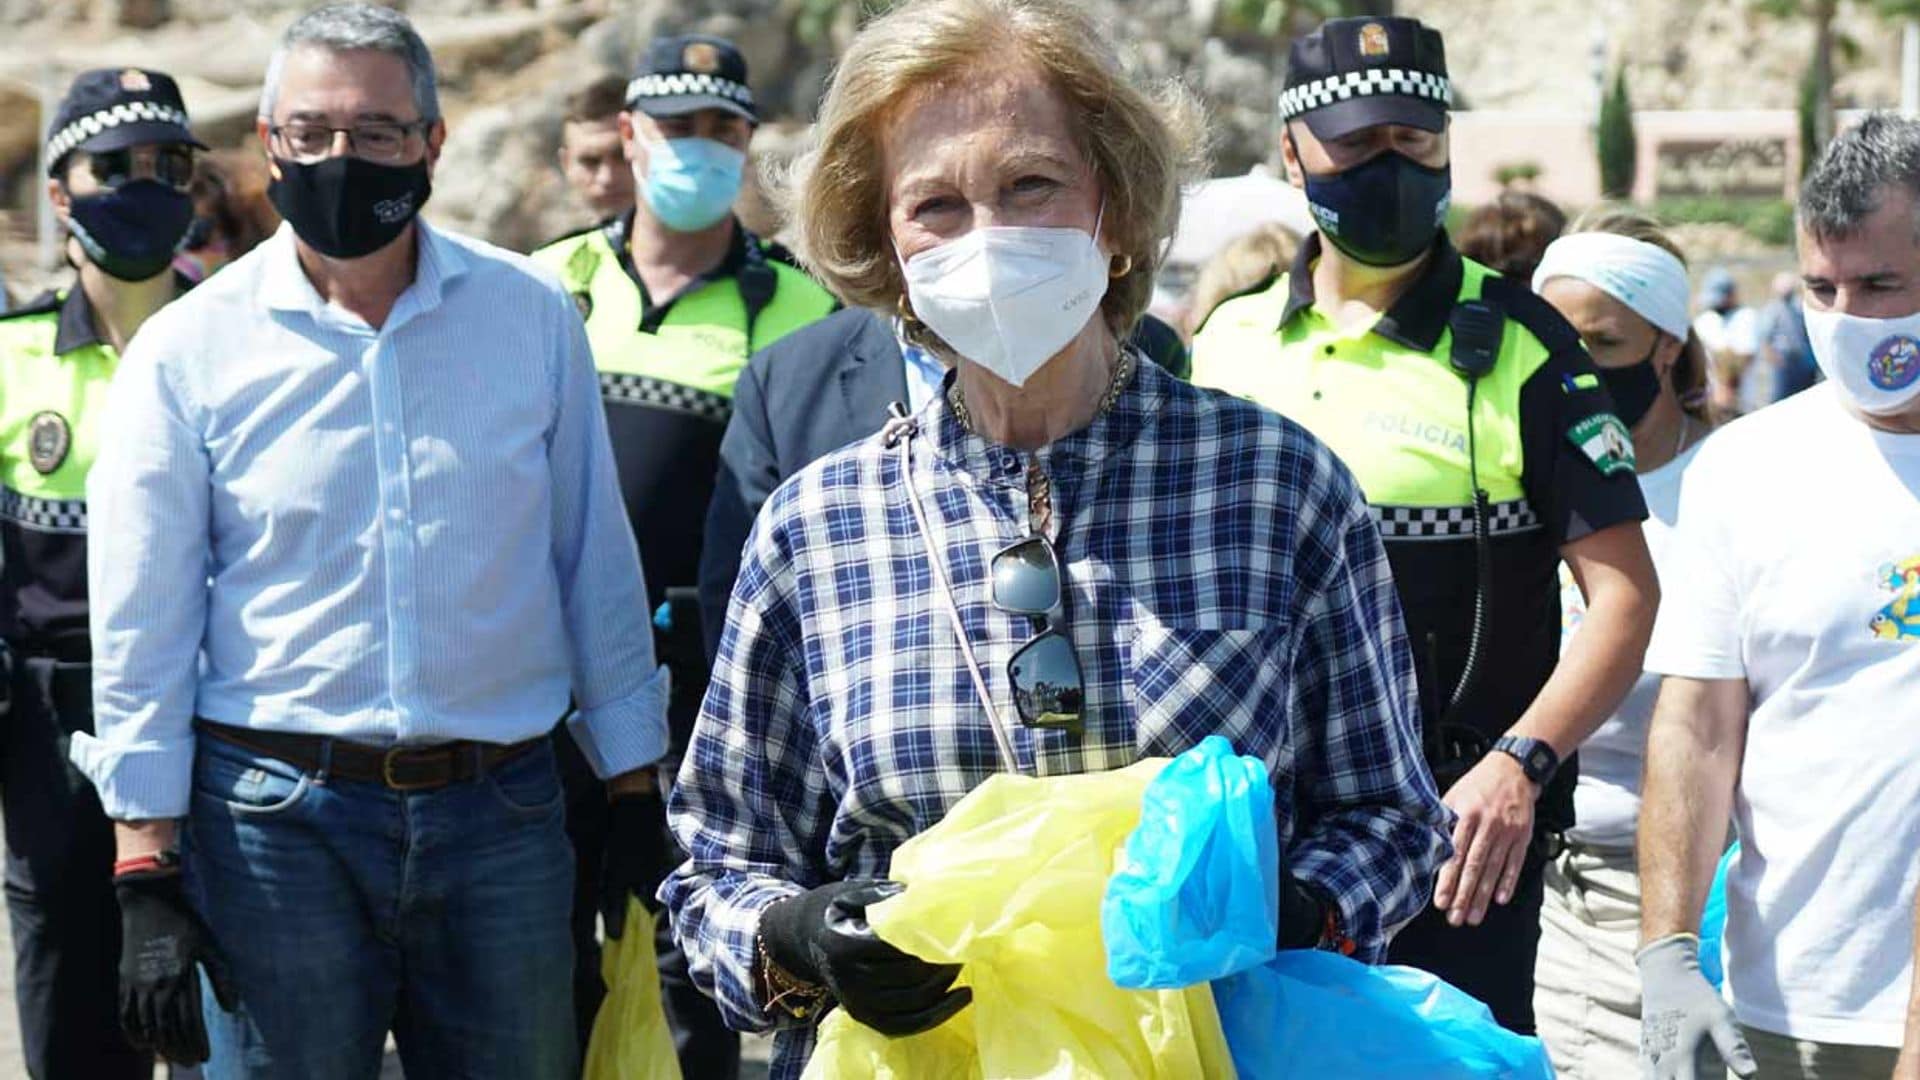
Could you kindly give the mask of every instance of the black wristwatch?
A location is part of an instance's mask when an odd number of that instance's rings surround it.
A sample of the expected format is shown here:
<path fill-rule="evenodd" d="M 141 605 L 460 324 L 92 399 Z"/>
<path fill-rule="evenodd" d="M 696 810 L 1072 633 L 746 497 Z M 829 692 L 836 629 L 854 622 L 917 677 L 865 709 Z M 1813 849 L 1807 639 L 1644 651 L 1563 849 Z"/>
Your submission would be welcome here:
<path fill-rule="evenodd" d="M 1499 738 L 1493 743 L 1492 750 L 1509 754 L 1520 763 L 1527 778 L 1543 787 L 1547 785 L 1561 764 L 1559 756 L 1550 744 L 1541 739 L 1519 736 L 1507 735 Z"/>

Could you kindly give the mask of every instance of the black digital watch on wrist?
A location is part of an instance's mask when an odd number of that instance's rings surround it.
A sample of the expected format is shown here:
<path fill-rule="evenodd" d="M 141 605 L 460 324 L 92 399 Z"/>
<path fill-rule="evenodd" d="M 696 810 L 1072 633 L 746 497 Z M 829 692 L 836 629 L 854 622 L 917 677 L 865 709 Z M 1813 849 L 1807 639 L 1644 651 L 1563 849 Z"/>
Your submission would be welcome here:
<path fill-rule="evenodd" d="M 1560 757 L 1550 744 L 1543 740 L 1529 737 L 1506 735 L 1496 740 L 1491 748 L 1495 751 L 1506 753 L 1520 763 L 1526 777 L 1531 781 L 1545 787 L 1557 771 L 1561 763 Z"/>

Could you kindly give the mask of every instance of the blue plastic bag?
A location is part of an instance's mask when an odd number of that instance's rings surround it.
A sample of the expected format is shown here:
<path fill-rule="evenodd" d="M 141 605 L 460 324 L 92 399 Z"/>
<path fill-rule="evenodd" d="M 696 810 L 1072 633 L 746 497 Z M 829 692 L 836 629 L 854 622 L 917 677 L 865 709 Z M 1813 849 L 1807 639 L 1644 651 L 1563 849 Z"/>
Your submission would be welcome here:
<path fill-rule="evenodd" d="M 1741 845 L 1736 841 L 1724 854 L 1718 865 L 1703 912 L 1700 931 L 1699 961 L 1703 974 L 1716 989 L 1721 987 L 1724 978 L 1723 947 L 1726 916 L 1726 881 L 1730 865 L 1738 855 Z"/>
<path fill-rule="evenodd" d="M 1121 866 L 1109 880 L 1100 910 L 1110 978 L 1123 988 L 1181 988 L 1260 964 L 1274 954 L 1278 912 L 1277 853 L 1272 790 L 1262 761 L 1236 755 L 1226 738 L 1210 735 L 1192 750 L 1172 760 L 1146 788 L 1140 825 L 1128 836 Z"/>
<path fill-rule="evenodd" d="M 1430 973 L 1407 967 L 1374 967 L 1325 951 L 1297 950 L 1280 953 L 1265 966 L 1213 982 L 1215 999 L 1238 1074 L 1263 1080 L 1397 1080 L 1408 1077 L 1439 1080 L 1551 1080 L 1553 1073 L 1541 1041 L 1506 1031 L 1496 1023 L 1485 1005 Z"/>
<path fill-rule="evenodd" d="M 1215 735 L 1168 765 L 1145 790 L 1141 823 L 1128 840 L 1124 865 L 1111 877 L 1101 910 L 1109 973 L 1122 986 L 1177 986 L 1210 979 L 1237 1074 L 1267 1080 L 1403 1080 L 1551 1080 L 1553 1073 L 1541 1042 L 1500 1029 L 1484 1005 L 1429 973 L 1408 968 L 1373 967 L 1324 951 L 1275 951 L 1279 863 L 1271 789 L 1258 759 L 1235 757 L 1226 741 Z"/>

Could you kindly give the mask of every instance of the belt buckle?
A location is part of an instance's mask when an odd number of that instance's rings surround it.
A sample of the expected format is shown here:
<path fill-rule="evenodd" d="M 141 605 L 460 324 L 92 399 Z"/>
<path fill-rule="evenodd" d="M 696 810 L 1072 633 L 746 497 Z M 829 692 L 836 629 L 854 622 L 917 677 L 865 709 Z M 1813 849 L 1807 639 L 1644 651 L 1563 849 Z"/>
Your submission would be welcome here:
<path fill-rule="evenodd" d="M 402 760 L 400 755 L 410 752 L 407 747 L 395 746 L 386 751 L 382 759 L 381 775 L 383 784 L 389 789 L 401 792 L 427 790 L 441 785 L 433 781 L 404 781 L 395 775 L 395 762 Z"/>

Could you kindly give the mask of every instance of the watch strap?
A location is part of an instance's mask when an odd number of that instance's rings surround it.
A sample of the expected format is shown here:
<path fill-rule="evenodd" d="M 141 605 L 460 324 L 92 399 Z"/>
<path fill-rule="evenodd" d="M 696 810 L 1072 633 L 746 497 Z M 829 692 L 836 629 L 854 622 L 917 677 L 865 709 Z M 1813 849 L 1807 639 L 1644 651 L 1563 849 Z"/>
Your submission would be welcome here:
<path fill-rule="evenodd" d="M 1551 780 L 1561 763 L 1559 756 L 1550 744 L 1543 740 L 1529 737 L 1507 735 L 1501 737 L 1494 742 L 1492 749 L 1508 754 L 1520 763 L 1528 779 L 1543 786 Z"/>

